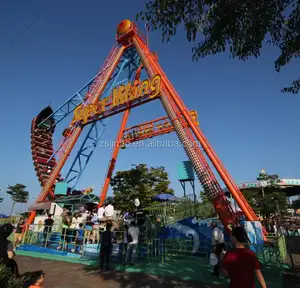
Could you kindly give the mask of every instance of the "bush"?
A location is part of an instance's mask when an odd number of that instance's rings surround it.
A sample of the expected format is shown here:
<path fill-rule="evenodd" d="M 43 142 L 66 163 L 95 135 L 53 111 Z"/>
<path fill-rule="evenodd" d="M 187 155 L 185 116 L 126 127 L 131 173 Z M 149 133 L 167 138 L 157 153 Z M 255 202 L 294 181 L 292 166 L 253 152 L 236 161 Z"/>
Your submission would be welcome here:
<path fill-rule="evenodd" d="M 23 286 L 23 281 L 20 279 L 14 276 L 11 272 L 5 265 L 1 264 L 0 265 L 0 287 L 3 288 L 22 288 Z"/>

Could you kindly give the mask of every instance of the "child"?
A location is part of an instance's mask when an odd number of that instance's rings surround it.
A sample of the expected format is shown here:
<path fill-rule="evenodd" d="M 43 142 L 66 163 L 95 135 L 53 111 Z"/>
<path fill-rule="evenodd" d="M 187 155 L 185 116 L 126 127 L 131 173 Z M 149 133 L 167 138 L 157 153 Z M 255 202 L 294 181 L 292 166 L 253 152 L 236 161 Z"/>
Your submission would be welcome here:
<path fill-rule="evenodd" d="M 29 288 L 42 287 L 41 285 L 44 283 L 44 275 L 45 275 L 43 271 L 36 271 L 38 272 L 34 272 L 29 276 L 31 276 L 30 283 L 32 283 L 29 287 Z"/>
<path fill-rule="evenodd" d="M 232 239 L 235 246 L 233 250 L 227 252 L 222 262 L 223 273 L 230 278 L 230 288 L 255 288 L 255 274 L 262 288 L 266 288 L 267 287 L 263 276 L 260 269 L 261 269 L 259 262 L 255 254 L 250 250 L 246 246 L 248 239 L 247 235 L 243 227 L 235 227 L 232 231 Z"/>
<path fill-rule="evenodd" d="M 79 223 L 79 228 L 76 232 L 76 241 L 75 239 L 76 248 L 71 250 L 73 253 L 76 252 L 82 252 L 80 251 L 79 251 L 81 247 L 83 244 L 85 232 L 83 228 L 83 223 Z"/>

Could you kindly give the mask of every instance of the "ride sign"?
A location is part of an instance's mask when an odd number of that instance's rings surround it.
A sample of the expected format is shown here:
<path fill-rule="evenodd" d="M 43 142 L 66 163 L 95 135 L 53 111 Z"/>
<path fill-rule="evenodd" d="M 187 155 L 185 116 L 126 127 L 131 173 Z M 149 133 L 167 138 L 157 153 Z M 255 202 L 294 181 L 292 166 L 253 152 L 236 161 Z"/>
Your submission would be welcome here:
<path fill-rule="evenodd" d="M 86 106 L 80 105 L 74 110 L 74 116 L 72 122 L 72 124 L 76 123 L 80 121 L 84 124 L 88 122 L 91 117 L 98 116 L 109 110 L 115 109 L 119 106 L 129 104 L 138 100 L 146 98 L 152 99 L 159 96 L 161 92 L 161 76 L 157 74 L 151 78 L 141 81 L 143 82 L 136 81 L 132 84 L 133 83 L 129 82 L 125 85 L 121 85 L 113 89 L 112 95 L 100 100 L 94 104 L 90 104 Z"/>

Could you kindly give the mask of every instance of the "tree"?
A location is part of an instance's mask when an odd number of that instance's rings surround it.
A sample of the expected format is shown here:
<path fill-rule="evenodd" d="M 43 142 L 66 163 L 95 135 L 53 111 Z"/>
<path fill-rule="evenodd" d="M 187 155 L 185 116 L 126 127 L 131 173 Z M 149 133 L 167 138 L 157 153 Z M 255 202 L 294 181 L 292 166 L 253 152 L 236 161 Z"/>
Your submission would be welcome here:
<path fill-rule="evenodd" d="M 5 192 L 9 195 L 10 195 L 13 202 L 10 215 L 11 216 L 13 212 L 14 207 L 16 203 L 27 203 L 29 194 L 28 191 L 24 190 L 26 189 L 26 186 L 18 183 L 13 186 L 8 186 L 8 190 Z"/>
<path fill-rule="evenodd" d="M 146 21 L 151 30 L 160 30 L 162 34 L 163 40 L 169 41 L 171 37 L 175 35 L 179 26 L 183 25 L 185 29 L 187 39 L 196 43 L 192 50 L 194 60 L 198 60 L 206 56 L 228 51 L 230 57 L 245 60 L 252 56 L 259 57 L 261 52 L 262 47 L 266 44 L 277 47 L 280 53 L 274 64 L 277 72 L 292 60 L 300 56 L 300 0 L 241 0 L 237 1 L 227 0 L 148 0 L 145 6 L 145 11 L 140 12 L 136 17 Z M 284 92 L 298 93 L 300 89 L 300 79 L 292 81 L 292 86 L 281 90 Z"/>
<path fill-rule="evenodd" d="M 2 203 L 4 199 L 3 197 L 0 197 L 0 203 Z M 1 193 L 1 188 L 0 191 Z"/>
<path fill-rule="evenodd" d="M 152 167 L 148 168 L 146 164 L 140 164 L 138 165 L 133 165 L 134 167 L 132 169 L 124 171 L 118 171 L 115 176 L 111 180 L 111 186 L 113 190 L 113 200 L 115 207 L 123 212 L 134 212 L 135 210 L 134 201 L 137 197 L 140 201 L 140 208 L 144 208 L 153 205 L 152 197 L 158 194 L 165 193 L 173 194 L 174 193 L 173 189 L 169 188 L 170 180 L 169 182 L 168 174 L 163 167 Z"/>
<path fill-rule="evenodd" d="M 293 201 L 291 207 L 292 205 L 292 208 L 296 210 L 300 208 L 300 197 L 297 198 L 297 199 Z"/>
<path fill-rule="evenodd" d="M 276 214 L 279 212 L 285 214 L 288 207 L 287 196 L 278 184 L 279 182 L 279 176 L 275 174 L 260 173 L 257 179 L 262 185 L 262 189 L 261 193 L 254 190 L 244 190 L 243 193 L 249 203 L 252 207 L 256 213 L 261 215 L 265 218 L 267 218 L 272 214 Z"/>
<path fill-rule="evenodd" d="M 15 277 L 11 272 L 5 265 L 1 264 L 0 265 L 0 287 L 11 288 L 22 288 L 24 283 L 23 284 L 23 279 Z"/>
<path fill-rule="evenodd" d="M 200 201 L 197 205 L 197 216 L 201 219 L 205 219 L 217 217 L 217 214 L 213 204 L 211 202 L 208 198 L 204 193 L 205 192 L 200 192 L 200 197 L 201 203 Z"/>

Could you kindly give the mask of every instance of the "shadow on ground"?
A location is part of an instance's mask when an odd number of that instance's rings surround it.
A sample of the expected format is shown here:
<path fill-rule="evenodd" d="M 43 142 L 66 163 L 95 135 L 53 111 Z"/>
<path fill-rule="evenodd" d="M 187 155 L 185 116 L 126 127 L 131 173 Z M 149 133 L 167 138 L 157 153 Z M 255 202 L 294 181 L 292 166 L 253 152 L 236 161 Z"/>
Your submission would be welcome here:
<path fill-rule="evenodd" d="M 118 282 L 120 288 L 151 288 L 149 287 L 161 288 L 217 288 L 215 287 L 224 288 L 228 286 L 223 284 L 216 280 L 215 283 L 207 284 L 209 283 L 201 283 L 198 281 L 186 280 L 188 281 L 176 279 L 172 277 L 161 276 L 155 275 L 149 275 L 138 273 L 134 273 L 130 272 L 113 270 L 106 272 L 99 272 L 98 267 L 92 266 L 88 266 L 83 269 L 89 274 L 98 275 L 104 281 L 110 281 L 112 280 Z"/>
<path fill-rule="evenodd" d="M 160 270 L 160 263 L 151 263 L 147 266 L 143 265 L 141 268 L 135 267 L 131 267 L 126 269 L 121 267 L 116 267 L 117 271 L 113 271 L 105 273 L 99 273 L 99 266 L 88 266 L 66 262 L 21 256 L 16 256 L 21 273 L 39 270 L 42 269 L 45 273 L 45 281 L 44 288 L 94 288 L 146 288 L 150 287 L 183 288 L 220 288 L 227 287 L 227 285 L 223 285 L 215 279 L 214 283 L 204 283 L 202 281 L 187 279 L 183 279 L 185 274 L 190 275 L 191 271 L 196 274 L 197 271 L 187 267 L 177 268 L 178 276 L 171 264 L 164 264 L 163 273 L 168 272 L 168 276 L 164 275 L 149 275 Z M 144 273 L 139 272 L 139 269 L 144 271 Z M 189 270 L 189 274 L 184 272 Z M 199 269 L 196 265 L 195 269 Z M 132 273 L 133 269 L 135 273 Z"/>
<path fill-rule="evenodd" d="M 153 261 L 139 260 L 134 266 L 130 267 L 117 264 L 113 265 L 115 271 L 119 274 L 117 275 L 125 274 L 127 279 L 130 273 L 135 274 L 137 273 L 141 275 L 151 275 L 150 279 L 164 279 L 163 284 L 170 279 L 176 279 L 176 281 L 181 281 L 182 284 L 185 281 L 192 281 L 199 284 L 199 283 L 210 284 L 212 283 L 216 285 L 226 284 L 229 282 L 223 278 L 217 278 L 212 275 L 212 271 L 211 266 L 207 263 L 206 259 L 200 258 L 198 259 L 194 258 L 189 259 L 169 259 L 163 263 L 160 261 Z M 99 266 L 87 266 L 84 268 L 86 272 L 91 274 L 95 273 L 99 273 Z M 102 277 L 107 278 L 107 273 L 104 273 Z"/>
<path fill-rule="evenodd" d="M 177 288 L 223 288 L 228 287 L 228 282 L 224 279 L 215 278 L 212 274 L 209 265 L 204 261 L 198 260 L 193 262 L 184 260 L 168 261 L 164 263 L 156 262 L 139 262 L 136 266 L 126 268 L 120 265 L 116 265 L 115 270 L 108 272 L 100 273 L 99 266 L 91 266 L 51 260 L 21 256 L 17 256 L 17 262 L 20 268 L 21 273 L 39 270 L 42 269 L 46 274 L 44 288 L 95 288 L 148 288 L 152 287 L 163 288 L 163 287 L 170 288 L 172 287 Z M 285 283 L 282 287 L 282 280 L 277 271 L 270 269 L 265 269 L 264 274 L 267 278 L 268 288 L 300 288 L 300 277 L 286 273 L 283 277 Z"/>

